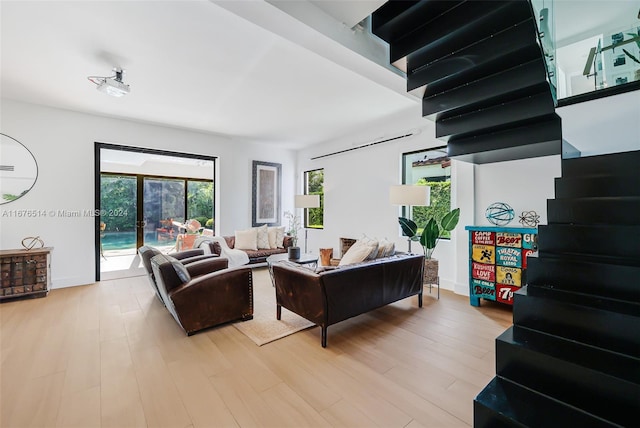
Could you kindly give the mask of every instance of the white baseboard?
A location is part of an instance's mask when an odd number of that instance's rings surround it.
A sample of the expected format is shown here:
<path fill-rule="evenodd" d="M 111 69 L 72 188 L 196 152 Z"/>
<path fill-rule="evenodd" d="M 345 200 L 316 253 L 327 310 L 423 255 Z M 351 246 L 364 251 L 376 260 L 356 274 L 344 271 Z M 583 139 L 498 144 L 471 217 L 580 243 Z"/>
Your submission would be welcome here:
<path fill-rule="evenodd" d="M 468 283 L 462 283 L 456 282 L 453 291 L 457 294 L 465 296 L 469 296 L 469 287 Z"/>

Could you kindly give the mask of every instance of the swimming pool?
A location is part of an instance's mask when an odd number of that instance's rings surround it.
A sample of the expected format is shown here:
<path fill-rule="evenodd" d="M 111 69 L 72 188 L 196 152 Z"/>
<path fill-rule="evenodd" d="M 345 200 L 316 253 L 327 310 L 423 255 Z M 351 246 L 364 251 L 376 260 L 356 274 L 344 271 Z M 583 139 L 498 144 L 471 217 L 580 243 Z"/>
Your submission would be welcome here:
<path fill-rule="evenodd" d="M 136 237 L 136 232 L 133 231 L 129 232 L 105 232 L 101 239 L 102 247 L 103 251 L 114 250 L 133 249 L 137 248 Z M 158 240 L 155 232 L 145 233 L 144 241 L 145 245 L 158 246 L 164 246 L 175 245 L 175 238 L 171 240 L 164 239 Z"/>

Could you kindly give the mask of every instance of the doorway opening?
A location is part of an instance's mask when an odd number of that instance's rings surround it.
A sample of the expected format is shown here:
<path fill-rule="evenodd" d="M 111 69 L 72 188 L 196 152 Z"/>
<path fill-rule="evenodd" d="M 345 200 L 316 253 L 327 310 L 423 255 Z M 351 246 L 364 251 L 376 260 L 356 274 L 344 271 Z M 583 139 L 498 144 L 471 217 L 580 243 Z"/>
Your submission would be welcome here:
<path fill-rule="evenodd" d="M 96 274 L 96 281 L 142 275 L 146 274 L 136 250 L 143 245 L 154 246 L 166 254 L 190 248 L 197 234 L 215 234 L 215 157 L 177 153 L 100 143 L 96 143 L 96 214 Z"/>

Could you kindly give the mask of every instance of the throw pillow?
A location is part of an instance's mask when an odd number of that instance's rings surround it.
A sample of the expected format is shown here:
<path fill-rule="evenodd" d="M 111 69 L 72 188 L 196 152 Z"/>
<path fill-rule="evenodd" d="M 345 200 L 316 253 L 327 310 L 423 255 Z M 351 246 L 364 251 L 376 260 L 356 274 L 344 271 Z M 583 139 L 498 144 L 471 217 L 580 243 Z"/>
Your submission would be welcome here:
<path fill-rule="evenodd" d="M 370 240 L 367 244 L 370 248 L 370 252 L 366 259 L 367 260 L 372 260 L 376 258 L 378 254 L 379 242 L 376 240 Z"/>
<path fill-rule="evenodd" d="M 235 244 L 234 248 L 245 250 L 257 250 L 257 228 L 252 228 L 247 230 L 235 231 Z"/>
<path fill-rule="evenodd" d="M 271 249 L 284 248 L 283 242 L 284 238 L 284 232 L 285 226 L 281 226 L 279 227 L 269 227 L 268 229 L 269 241 L 269 245 Z"/>
<path fill-rule="evenodd" d="M 372 260 L 376 258 L 377 257 L 379 244 L 378 240 L 376 239 L 371 238 L 365 235 L 363 235 L 357 242 L 359 241 L 365 245 L 367 245 L 370 249 L 371 250 L 369 254 L 365 259 L 366 260 Z"/>
<path fill-rule="evenodd" d="M 375 246 L 371 243 L 367 241 L 363 240 L 357 240 L 342 257 L 339 263 L 339 266 L 350 265 L 348 264 L 358 263 L 368 259 L 372 254 L 377 254 L 377 241 L 375 241 Z"/>
<path fill-rule="evenodd" d="M 183 284 L 191 280 L 190 274 L 186 268 L 182 263 L 175 259 L 174 258 L 171 262 L 173 268 Z"/>
<path fill-rule="evenodd" d="M 389 257 L 395 255 L 395 243 L 391 241 L 387 241 L 387 243 L 385 246 L 385 250 L 384 257 Z"/>
<path fill-rule="evenodd" d="M 385 238 L 386 239 L 381 239 L 379 242 L 376 258 L 379 258 L 386 257 L 387 246 L 390 242 Z"/>
<path fill-rule="evenodd" d="M 271 249 L 275 249 L 277 248 L 276 239 L 276 233 L 277 235 L 276 227 L 268 227 L 268 232 L 269 248 Z"/>
<path fill-rule="evenodd" d="M 269 239 L 268 236 L 268 227 L 265 223 L 265 225 L 255 228 L 257 229 L 257 240 L 256 244 L 258 249 L 270 249 Z"/>

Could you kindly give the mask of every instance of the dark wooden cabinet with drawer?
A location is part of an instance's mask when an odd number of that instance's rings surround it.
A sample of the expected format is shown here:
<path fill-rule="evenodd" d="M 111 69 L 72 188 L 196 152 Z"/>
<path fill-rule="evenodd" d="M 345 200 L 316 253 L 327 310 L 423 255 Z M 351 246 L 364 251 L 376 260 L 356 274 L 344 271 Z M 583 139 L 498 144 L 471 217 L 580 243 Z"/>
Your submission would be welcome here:
<path fill-rule="evenodd" d="M 46 296 L 50 288 L 50 260 L 52 247 L 46 247 L 44 248 L 28 250 L 0 250 L 0 300 L 5 300 L 10 298 L 25 297 L 42 297 Z"/>

